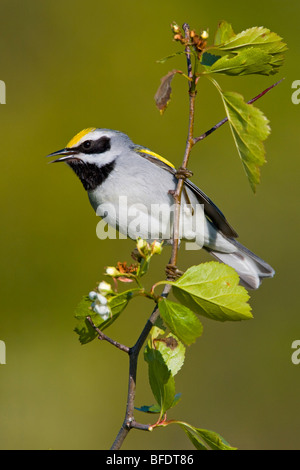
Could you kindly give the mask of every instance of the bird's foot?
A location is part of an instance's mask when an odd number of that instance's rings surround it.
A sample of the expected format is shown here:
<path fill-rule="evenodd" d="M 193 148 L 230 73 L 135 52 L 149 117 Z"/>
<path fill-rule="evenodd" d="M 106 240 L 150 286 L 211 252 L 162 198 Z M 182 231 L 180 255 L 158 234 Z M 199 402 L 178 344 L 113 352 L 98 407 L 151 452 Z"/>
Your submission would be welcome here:
<path fill-rule="evenodd" d="M 193 172 L 185 168 L 181 167 L 179 167 L 175 174 L 176 178 L 179 179 L 184 179 L 184 180 L 193 176 Z"/>

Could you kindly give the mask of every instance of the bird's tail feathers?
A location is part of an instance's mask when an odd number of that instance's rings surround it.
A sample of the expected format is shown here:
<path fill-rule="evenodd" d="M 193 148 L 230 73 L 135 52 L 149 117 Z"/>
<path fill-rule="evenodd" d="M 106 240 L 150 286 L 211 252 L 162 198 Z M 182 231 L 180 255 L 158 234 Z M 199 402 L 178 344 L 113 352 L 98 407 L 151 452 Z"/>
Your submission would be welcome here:
<path fill-rule="evenodd" d="M 260 285 L 263 278 L 270 278 L 274 276 L 275 272 L 273 268 L 267 263 L 245 247 L 234 239 L 229 239 L 231 243 L 235 246 L 236 250 L 231 253 L 224 253 L 212 250 L 208 250 L 216 259 L 234 268 L 240 276 L 240 284 L 249 289 L 257 289 Z"/>

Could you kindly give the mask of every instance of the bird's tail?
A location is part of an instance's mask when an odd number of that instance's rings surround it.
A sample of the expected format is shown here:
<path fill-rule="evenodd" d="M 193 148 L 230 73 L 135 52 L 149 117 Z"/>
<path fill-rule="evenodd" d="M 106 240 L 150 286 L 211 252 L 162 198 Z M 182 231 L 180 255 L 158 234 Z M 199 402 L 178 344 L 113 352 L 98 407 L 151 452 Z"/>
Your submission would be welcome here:
<path fill-rule="evenodd" d="M 245 287 L 249 289 L 257 289 L 260 285 L 263 278 L 270 278 L 274 276 L 275 272 L 273 268 L 267 263 L 245 247 L 234 239 L 229 239 L 236 250 L 231 253 L 224 253 L 212 250 L 208 250 L 216 259 L 234 268 L 237 272 L 240 278 L 240 283 Z"/>

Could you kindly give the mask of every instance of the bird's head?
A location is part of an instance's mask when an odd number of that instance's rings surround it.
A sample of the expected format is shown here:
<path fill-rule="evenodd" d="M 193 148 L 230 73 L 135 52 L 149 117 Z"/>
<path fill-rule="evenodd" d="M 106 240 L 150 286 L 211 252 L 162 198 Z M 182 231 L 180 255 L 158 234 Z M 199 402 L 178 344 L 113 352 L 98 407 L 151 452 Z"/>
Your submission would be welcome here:
<path fill-rule="evenodd" d="M 74 136 L 67 145 L 66 147 L 51 154 L 47 157 L 60 157 L 52 161 L 52 163 L 58 162 L 75 163 L 83 163 L 96 164 L 99 168 L 111 162 L 123 151 L 132 148 L 133 144 L 129 137 L 121 132 L 108 129 L 88 128 L 83 130 Z"/>
<path fill-rule="evenodd" d="M 66 147 L 47 156 L 50 157 L 58 157 L 50 163 L 64 162 L 69 165 L 80 179 L 83 185 L 86 190 L 93 190 L 106 179 L 113 169 L 115 165 L 116 160 L 121 153 L 134 147 L 134 145 L 128 136 L 118 131 L 107 129 L 89 128 L 83 130 L 73 137 Z"/>

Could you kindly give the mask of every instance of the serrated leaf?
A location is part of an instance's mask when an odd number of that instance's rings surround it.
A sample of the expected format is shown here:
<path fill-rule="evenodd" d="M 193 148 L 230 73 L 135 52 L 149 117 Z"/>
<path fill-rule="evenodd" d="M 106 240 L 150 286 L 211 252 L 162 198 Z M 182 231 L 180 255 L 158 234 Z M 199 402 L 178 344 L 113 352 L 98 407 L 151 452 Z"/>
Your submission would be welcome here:
<path fill-rule="evenodd" d="M 183 344 L 171 333 L 166 336 L 162 338 L 156 338 L 154 341 L 155 349 L 160 352 L 165 363 L 173 376 L 175 376 L 181 368 L 184 362 L 185 358 L 185 348 Z"/>
<path fill-rule="evenodd" d="M 247 303 L 249 296 L 245 288 L 239 285 L 239 277 L 235 270 L 227 265 L 216 262 L 207 262 L 200 265 L 189 268 L 178 280 L 171 282 L 173 292 L 176 298 L 184 305 L 196 313 L 218 321 L 232 321 L 243 320 L 252 318 L 251 309 L 250 305 Z"/>
<path fill-rule="evenodd" d="M 229 23 L 225 21 L 221 21 L 218 26 L 214 41 L 214 45 L 220 45 L 227 42 L 233 37 L 235 36 L 235 34 L 232 27 Z"/>
<path fill-rule="evenodd" d="M 220 50 L 234 52 L 250 46 L 259 47 L 272 54 L 281 53 L 287 50 L 286 44 L 282 42 L 282 38 L 277 34 L 264 27 L 252 27 L 236 35 L 232 36 L 229 40 L 219 46 Z"/>
<path fill-rule="evenodd" d="M 250 47 L 237 52 L 239 54 L 231 55 L 225 55 L 213 63 L 211 67 L 206 67 L 205 73 L 215 73 L 233 76 L 238 76 L 254 74 L 267 75 L 272 75 L 278 72 L 279 67 L 283 64 L 283 56 L 273 55 L 264 50 L 258 48 Z"/>
<path fill-rule="evenodd" d="M 280 66 L 282 65 L 284 58 L 283 52 L 287 50 L 286 44 L 282 40 L 280 36 L 263 27 L 253 27 L 235 35 L 230 25 L 226 22 L 222 22 L 217 32 L 214 46 L 211 51 L 222 53 L 227 53 L 227 55 L 214 62 L 211 66 L 206 66 L 204 74 L 219 73 L 229 75 L 241 75 L 254 74 L 271 75 L 277 73 Z"/>
<path fill-rule="evenodd" d="M 174 401 L 175 395 L 175 382 L 173 377 L 164 360 L 160 351 L 154 349 L 147 345 L 144 352 L 144 357 L 148 365 L 148 369 L 149 381 L 151 389 L 156 401 L 160 408 L 160 417 L 162 417 L 165 413 L 172 405 Z"/>
<path fill-rule="evenodd" d="M 91 310 L 91 301 L 87 295 L 81 301 L 77 307 L 74 315 L 77 320 L 77 324 L 74 330 L 79 336 L 79 340 L 81 344 L 85 344 L 93 340 L 97 337 L 97 333 L 90 323 L 85 317 L 89 316 L 96 327 L 103 330 L 109 327 L 118 317 L 126 307 L 132 296 L 133 291 L 140 289 L 133 289 L 114 296 L 109 301 L 109 306 L 111 310 L 111 315 L 106 321 L 98 314 Z"/>
<path fill-rule="evenodd" d="M 256 191 L 256 186 L 260 181 L 260 167 L 266 162 L 265 157 L 265 149 L 263 143 L 270 133 L 269 122 L 262 112 L 251 104 L 246 103 L 242 95 L 234 92 L 221 92 L 221 94 L 230 126 L 239 155 L 241 159 L 251 187 L 254 192 Z"/>
<path fill-rule="evenodd" d="M 207 430 L 194 427 L 187 423 L 180 421 L 176 421 L 176 424 L 179 424 L 180 426 L 185 432 L 195 447 L 199 450 L 207 450 L 206 446 L 204 445 L 203 441 L 213 450 L 237 450 L 237 449 L 229 445 L 224 438 L 217 433 L 212 431 Z"/>
<path fill-rule="evenodd" d="M 85 344 L 91 341 L 97 337 L 97 334 L 95 330 L 92 326 L 86 319 L 87 315 L 91 317 L 93 321 L 97 321 L 97 317 L 101 317 L 90 310 L 91 305 L 91 301 L 88 296 L 84 296 L 76 308 L 74 317 L 78 320 L 74 330 L 79 336 L 79 340 L 81 344 Z"/>
<path fill-rule="evenodd" d="M 202 325 L 194 313 L 190 309 L 185 306 L 181 304 L 176 303 L 164 298 L 162 298 L 158 303 L 160 314 L 166 324 L 169 328 L 171 332 L 175 334 L 183 343 L 189 345 L 195 342 L 197 337 L 201 336 L 203 329 Z"/>
<path fill-rule="evenodd" d="M 161 79 L 161 83 L 156 93 L 154 98 L 156 103 L 156 105 L 159 110 L 161 114 L 163 114 L 168 105 L 169 101 L 170 101 L 171 97 L 172 90 L 171 85 L 172 80 L 176 73 L 181 73 L 181 72 L 175 69 L 174 69 Z"/>

